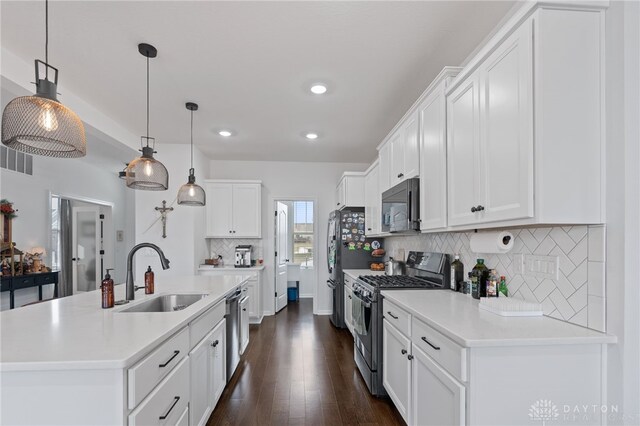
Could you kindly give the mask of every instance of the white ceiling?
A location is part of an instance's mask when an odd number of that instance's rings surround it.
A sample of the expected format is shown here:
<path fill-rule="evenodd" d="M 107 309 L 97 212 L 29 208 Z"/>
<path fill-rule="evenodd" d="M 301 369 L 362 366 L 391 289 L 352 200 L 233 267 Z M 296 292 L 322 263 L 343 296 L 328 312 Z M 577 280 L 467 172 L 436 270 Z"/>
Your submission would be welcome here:
<path fill-rule="evenodd" d="M 50 3 L 50 63 L 60 69 L 61 85 L 88 101 L 135 134 L 145 133 L 145 60 L 137 51 L 138 42 L 149 42 L 158 48 L 158 57 L 151 61 L 151 136 L 156 137 L 159 151 L 164 143 L 189 143 L 189 115 L 183 104 L 192 100 L 201 106 L 195 117 L 195 143 L 212 159 L 369 162 L 376 156 L 375 148 L 444 65 L 459 65 L 477 46 L 514 5 L 511 1 L 344 2 L 340 1 L 313 2 L 113 1 L 54 1 Z M 0 1 L 1 45 L 28 62 L 44 56 L 43 1 Z M 308 89 L 316 80 L 328 83 L 330 89 L 326 95 L 312 95 Z M 216 134 L 220 128 L 230 128 L 237 134 L 226 139 Z M 312 143 L 302 135 L 312 130 L 321 136 Z"/>

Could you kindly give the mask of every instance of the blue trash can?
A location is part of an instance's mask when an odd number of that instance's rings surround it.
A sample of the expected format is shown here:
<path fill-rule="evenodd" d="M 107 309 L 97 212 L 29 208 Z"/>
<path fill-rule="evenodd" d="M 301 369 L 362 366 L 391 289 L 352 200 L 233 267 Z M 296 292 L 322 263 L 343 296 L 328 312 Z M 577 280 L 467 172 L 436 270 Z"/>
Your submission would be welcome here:
<path fill-rule="evenodd" d="M 298 299 L 298 289 L 295 287 L 291 287 L 287 289 L 288 295 L 288 301 L 297 301 Z"/>

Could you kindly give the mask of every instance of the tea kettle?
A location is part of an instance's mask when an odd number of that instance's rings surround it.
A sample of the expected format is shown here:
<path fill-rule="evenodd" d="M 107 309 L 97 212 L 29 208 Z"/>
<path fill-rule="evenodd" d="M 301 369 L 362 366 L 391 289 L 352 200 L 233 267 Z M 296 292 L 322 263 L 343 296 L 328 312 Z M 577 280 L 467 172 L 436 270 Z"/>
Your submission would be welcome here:
<path fill-rule="evenodd" d="M 385 275 L 403 275 L 405 272 L 405 263 L 400 261 L 394 260 L 391 256 L 388 261 L 385 264 Z"/>

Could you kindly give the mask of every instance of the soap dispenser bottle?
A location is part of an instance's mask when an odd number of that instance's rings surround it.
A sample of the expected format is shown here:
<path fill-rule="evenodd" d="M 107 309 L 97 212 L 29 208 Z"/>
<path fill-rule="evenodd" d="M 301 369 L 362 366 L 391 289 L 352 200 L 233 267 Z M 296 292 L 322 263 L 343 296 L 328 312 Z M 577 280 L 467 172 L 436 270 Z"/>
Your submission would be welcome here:
<path fill-rule="evenodd" d="M 115 303 L 114 290 L 114 282 L 109 272 L 114 269 L 107 269 L 105 276 L 101 284 L 102 302 L 102 308 L 104 309 L 113 308 Z"/>
<path fill-rule="evenodd" d="M 153 294 L 154 292 L 154 273 L 149 265 L 147 270 L 144 275 L 145 290 L 145 294 Z"/>

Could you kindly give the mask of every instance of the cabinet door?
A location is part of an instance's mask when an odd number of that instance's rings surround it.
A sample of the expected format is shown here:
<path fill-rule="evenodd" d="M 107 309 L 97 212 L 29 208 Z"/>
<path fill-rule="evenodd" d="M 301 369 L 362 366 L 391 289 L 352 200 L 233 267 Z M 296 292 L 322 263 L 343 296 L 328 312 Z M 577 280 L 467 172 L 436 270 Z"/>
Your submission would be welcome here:
<path fill-rule="evenodd" d="M 344 285 L 344 303 L 345 323 L 349 331 L 353 334 L 353 326 L 352 303 L 352 290 L 348 287 Z"/>
<path fill-rule="evenodd" d="M 252 280 L 248 282 L 249 312 L 249 318 L 258 318 L 259 316 L 257 305 L 257 280 L 255 281 Z"/>
<path fill-rule="evenodd" d="M 477 183 L 480 178 L 479 173 L 479 139 L 480 135 L 479 122 L 479 101 L 478 76 L 475 72 L 469 77 L 447 97 L 447 126 L 448 220 L 449 226 L 468 224 L 476 222 L 476 214 L 470 210 L 478 205 L 478 187 Z"/>
<path fill-rule="evenodd" d="M 411 353 L 411 341 L 400 332 L 385 319 L 383 322 L 383 358 L 384 362 L 383 375 L 383 385 L 405 422 L 410 423 L 408 417 L 410 412 L 409 409 L 411 385 L 411 362 L 408 357 Z"/>
<path fill-rule="evenodd" d="M 213 408 L 214 408 L 223 392 L 227 382 L 226 369 L 226 320 L 224 319 L 218 323 L 211 333 L 209 340 L 210 356 L 211 364 L 209 376 L 210 387 L 209 396 Z"/>
<path fill-rule="evenodd" d="M 412 349 L 413 361 L 412 359 L 411 423 L 422 426 L 459 425 L 465 425 L 465 387 L 447 373 L 419 348 L 413 345 Z"/>
<path fill-rule="evenodd" d="M 391 153 L 391 144 L 388 142 L 380 148 L 379 153 L 379 189 L 380 193 L 384 192 L 391 187 L 391 179 L 390 179 L 392 171 L 391 172 L 392 167 L 391 162 L 392 162 Z"/>
<path fill-rule="evenodd" d="M 248 237 L 261 238 L 261 189 L 260 184 L 233 184 L 233 237 Z"/>
<path fill-rule="evenodd" d="M 404 180 L 404 144 L 402 127 L 392 135 L 389 141 L 391 148 L 391 171 L 390 184 L 393 186 Z"/>
<path fill-rule="evenodd" d="M 365 177 L 365 213 L 366 235 L 374 235 L 380 233 L 380 223 L 381 221 L 379 211 L 380 211 L 379 172 L 379 166 L 373 167 Z"/>
<path fill-rule="evenodd" d="M 202 339 L 190 353 L 190 391 L 191 395 L 190 406 L 190 422 L 191 426 L 197 426 L 205 424 L 213 408 L 213 403 L 211 389 L 211 373 L 212 364 L 210 356 L 210 342 L 212 333 Z"/>
<path fill-rule="evenodd" d="M 206 224 L 207 236 L 212 237 L 216 237 L 227 238 L 232 235 L 233 227 L 232 223 L 233 193 L 233 188 L 232 184 L 220 183 L 207 183 L 206 188 L 207 201 L 206 208 Z"/>
<path fill-rule="evenodd" d="M 481 69 L 481 155 L 482 179 L 480 183 L 481 204 L 485 208 L 478 215 L 482 222 L 533 217 L 533 101 L 532 90 L 533 74 L 531 21 L 527 21 L 488 58 Z"/>
<path fill-rule="evenodd" d="M 248 296 L 241 300 L 239 307 L 240 309 L 240 354 L 242 355 L 245 351 L 248 345 L 249 341 L 249 298 Z"/>
<path fill-rule="evenodd" d="M 446 226 L 446 127 L 446 106 L 443 87 L 439 87 L 431 94 L 419 108 L 420 130 L 420 206 L 421 231 L 442 228 Z"/>
<path fill-rule="evenodd" d="M 404 126 L 403 137 L 403 148 L 404 162 L 403 169 L 404 179 L 416 177 L 419 175 L 420 167 L 419 129 L 419 121 L 418 114 L 415 113 L 408 118 Z"/>

